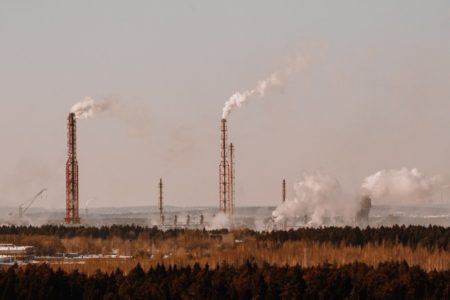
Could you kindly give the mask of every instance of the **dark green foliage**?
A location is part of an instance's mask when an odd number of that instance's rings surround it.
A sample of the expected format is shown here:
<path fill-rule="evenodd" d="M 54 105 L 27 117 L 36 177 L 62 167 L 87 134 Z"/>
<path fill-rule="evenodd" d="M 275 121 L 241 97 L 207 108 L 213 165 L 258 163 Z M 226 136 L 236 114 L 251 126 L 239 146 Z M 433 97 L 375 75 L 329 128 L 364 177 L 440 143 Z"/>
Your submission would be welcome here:
<path fill-rule="evenodd" d="M 337 246 L 343 245 L 348 246 L 363 246 L 369 243 L 377 245 L 382 244 L 393 245 L 400 244 L 404 246 L 408 246 L 414 249 L 419 246 L 424 247 L 430 250 L 435 249 L 446 250 L 450 250 L 450 227 L 432 226 L 400 226 L 396 225 L 392 227 L 367 228 L 363 229 L 356 227 L 335 227 L 313 228 L 301 228 L 296 230 L 265 232 L 263 233 L 249 232 L 260 240 L 269 240 L 282 242 L 303 240 L 324 243 L 330 243 Z"/>
<path fill-rule="evenodd" d="M 90 277 L 77 272 L 67 273 L 60 270 L 55 271 L 46 265 L 29 265 L 23 268 L 15 266 L 0 271 L 0 299 L 450 299 L 450 271 L 427 273 L 417 267 L 410 267 L 405 263 L 384 263 L 375 268 L 359 263 L 350 264 L 339 267 L 328 265 L 304 269 L 298 266 L 290 267 L 278 267 L 267 264 L 259 266 L 249 261 L 238 268 L 225 264 L 213 268 L 206 266 L 202 268 L 198 265 L 183 267 L 172 266 L 166 267 L 159 265 L 145 272 L 139 264 L 125 276 L 119 269 L 109 274 L 98 271 Z"/>

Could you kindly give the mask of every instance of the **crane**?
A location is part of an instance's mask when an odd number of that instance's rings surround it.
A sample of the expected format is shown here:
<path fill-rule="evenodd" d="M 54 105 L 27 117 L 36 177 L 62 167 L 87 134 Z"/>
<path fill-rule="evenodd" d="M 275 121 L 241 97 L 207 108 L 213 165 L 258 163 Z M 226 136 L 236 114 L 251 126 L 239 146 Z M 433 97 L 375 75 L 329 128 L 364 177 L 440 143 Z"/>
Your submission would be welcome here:
<path fill-rule="evenodd" d="M 26 202 L 19 205 L 19 218 L 22 218 L 24 214 L 28 209 L 35 201 L 37 198 L 42 197 L 47 190 L 46 188 L 43 188 L 29 200 Z"/>

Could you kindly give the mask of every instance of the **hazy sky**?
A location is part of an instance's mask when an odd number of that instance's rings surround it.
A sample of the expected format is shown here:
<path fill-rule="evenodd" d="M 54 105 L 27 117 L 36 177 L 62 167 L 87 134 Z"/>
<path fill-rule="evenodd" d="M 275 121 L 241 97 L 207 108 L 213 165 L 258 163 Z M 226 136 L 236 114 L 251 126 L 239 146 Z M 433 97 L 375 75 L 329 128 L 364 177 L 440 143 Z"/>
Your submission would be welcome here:
<path fill-rule="evenodd" d="M 230 139 L 236 144 L 236 205 L 277 205 L 281 200 L 281 181 L 284 176 L 291 187 L 305 171 L 320 170 L 338 178 L 347 193 L 355 193 L 363 178 L 381 169 L 416 167 L 429 175 L 450 173 L 450 1 L 336 1 L 76 1 L 5 1 L 0 1 L 0 139 L 0 205 L 16 205 L 28 199 L 42 187 L 49 188 L 49 198 L 38 205 L 46 207 L 65 207 L 66 118 L 71 106 L 83 97 L 112 98 L 120 102 L 123 110 L 103 114 L 93 120 L 80 120 L 78 124 L 78 140 L 80 175 L 80 207 L 89 199 L 92 206 L 156 205 L 158 179 L 164 177 L 166 204 L 192 206 L 199 205 L 218 206 L 219 127 L 223 104 L 236 91 L 251 88 L 294 55 L 300 54 L 308 59 L 307 67 L 290 78 L 284 86 L 232 113 L 229 119 Z"/>

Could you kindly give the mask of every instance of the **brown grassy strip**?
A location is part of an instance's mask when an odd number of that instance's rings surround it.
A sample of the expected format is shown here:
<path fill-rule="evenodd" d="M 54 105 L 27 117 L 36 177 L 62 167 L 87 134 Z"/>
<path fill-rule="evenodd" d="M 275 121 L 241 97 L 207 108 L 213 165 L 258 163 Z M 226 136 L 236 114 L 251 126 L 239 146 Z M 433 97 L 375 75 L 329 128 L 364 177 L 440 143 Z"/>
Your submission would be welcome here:
<path fill-rule="evenodd" d="M 54 268 L 60 267 L 68 272 L 77 269 L 92 275 L 97 269 L 110 272 L 118 268 L 127 272 L 139 262 L 145 269 L 158 264 L 185 266 L 199 262 L 203 267 L 206 263 L 212 266 L 225 262 L 231 265 L 238 266 L 249 260 L 253 261 L 259 264 L 266 262 L 272 265 L 281 266 L 287 265 L 292 266 L 299 265 L 303 267 L 317 266 L 327 262 L 339 266 L 354 262 L 361 262 L 371 266 L 376 266 L 381 263 L 389 261 L 396 262 L 406 261 L 411 266 L 416 265 L 427 271 L 436 270 L 450 270 L 450 251 L 430 250 L 420 247 L 414 249 L 400 245 L 391 246 L 379 245 L 368 245 L 363 247 L 341 246 L 335 246 L 324 244 L 302 242 L 285 242 L 280 246 L 270 242 L 259 244 L 254 241 L 247 241 L 233 247 L 220 246 L 216 243 L 212 243 L 206 247 L 187 247 L 183 243 L 165 242 L 154 245 L 145 245 L 144 249 L 150 249 L 150 255 L 137 256 L 132 259 L 109 258 L 93 259 L 86 260 L 84 265 L 53 264 Z M 70 241 L 63 241 L 64 244 Z M 76 250 L 76 246 L 71 249 Z"/>
<path fill-rule="evenodd" d="M 254 261 L 259 264 L 266 262 L 272 265 L 282 266 L 286 265 L 293 266 L 297 264 L 306 267 L 315 266 L 327 263 L 342 265 L 358 261 L 371 266 L 376 266 L 380 263 L 390 261 L 405 261 L 410 265 L 416 265 L 427 271 L 436 270 L 450 270 L 450 251 L 439 249 L 431 249 L 420 246 L 413 248 L 399 244 L 385 243 L 376 244 L 370 243 L 363 246 L 336 245 L 329 242 L 322 243 L 302 240 L 281 242 L 270 240 L 262 241 L 250 236 L 243 237 L 242 243 L 228 243 L 212 238 L 182 234 L 177 237 L 156 241 L 149 238 L 139 238 L 132 240 L 124 240 L 118 237 L 110 237 L 105 239 L 82 236 L 60 239 L 55 236 L 47 235 L 21 235 L 5 234 L 0 236 L 0 243 L 13 243 L 19 245 L 35 245 L 37 255 L 50 255 L 60 252 L 76 252 L 86 254 L 109 254 L 114 253 L 133 256 L 133 259 L 110 258 L 92 259 L 85 260 L 84 264 L 52 261 L 52 267 L 70 271 L 76 269 L 91 274 L 98 269 L 109 272 L 119 268 L 127 272 L 139 262 L 145 268 L 159 264 L 175 264 L 179 266 L 186 266 L 198 262 L 202 265 L 215 265 L 224 262 L 237 266 L 248 260 Z"/>

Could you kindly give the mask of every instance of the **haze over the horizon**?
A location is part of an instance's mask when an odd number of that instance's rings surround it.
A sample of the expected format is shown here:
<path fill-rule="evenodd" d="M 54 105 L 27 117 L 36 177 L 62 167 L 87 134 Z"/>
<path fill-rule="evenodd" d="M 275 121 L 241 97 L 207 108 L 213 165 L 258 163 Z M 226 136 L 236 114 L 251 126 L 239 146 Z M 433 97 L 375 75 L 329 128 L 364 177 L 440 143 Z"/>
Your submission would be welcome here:
<path fill-rule="evenodd" d="M 156 205 L 158 179 L 164 178 L 166 205 L 187 206 L 218 206 L 219 127 L 223 105 L 235 92 L 249 89 L 285 64 L 293 56 L 300 54 L 308 58 L 308 64 L 280 86 L 229 115 L 229 138 L 236 146 L 236 200 L 238 206 L 277 205 L 281 200 L 281 179 L 286 178 L 290 187 L 299 180 L 304 171 L 320 170 L 338 178 L 344 190 L 356 193 L 364 178 L 382 169 L 417 168 L 427 175 L 450 174 L 450 84 L 450 1 L 379 1 L 368 3 L 357 1 L 252 1 L 201 1 L 135 1 L 98 1 L 87 3 L 63 3 L 59 1 L 42 1 L 30 3 L 7 1 L 0 2 L 0 102 L 1 106 L 0 205 L 15 206 L 27 200 L 44 186 L 49 189 L 48 199 L 36 205 L 51 208 L 65 206 L 66 117 L 73 104 L 85 97 L 113 100 L 120 108 L 78 122 L 78 158 L 80 170 L 80 209 L 88 199 L 90 206 Z M 449 190 L 445 200 L 450 201 Z"/>

